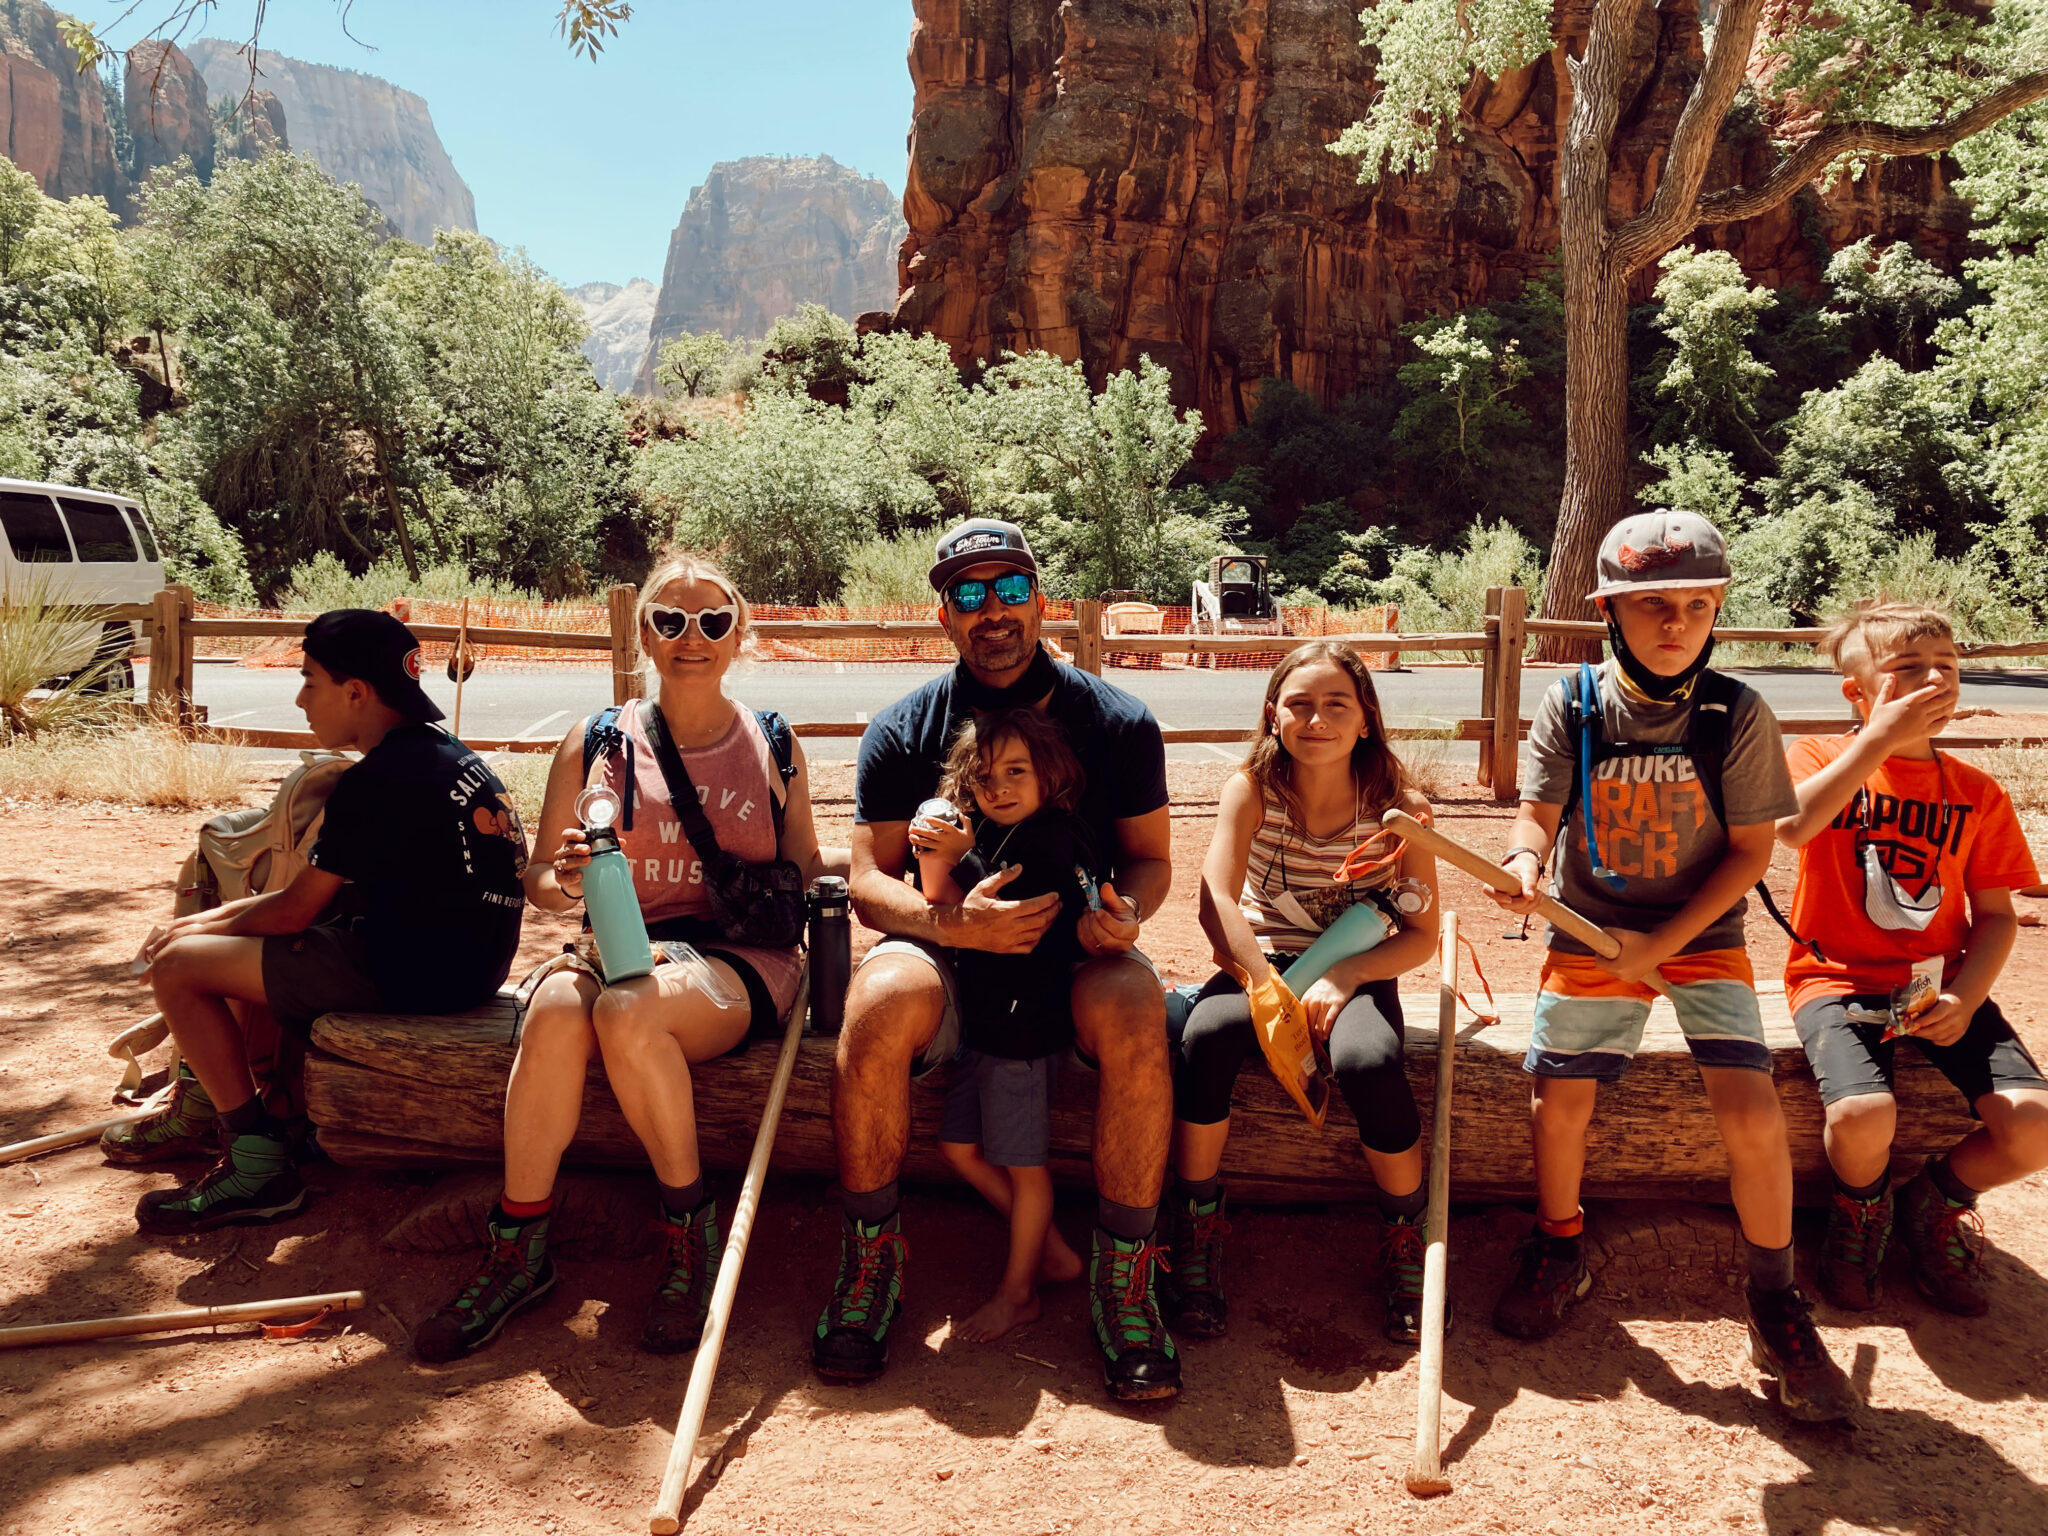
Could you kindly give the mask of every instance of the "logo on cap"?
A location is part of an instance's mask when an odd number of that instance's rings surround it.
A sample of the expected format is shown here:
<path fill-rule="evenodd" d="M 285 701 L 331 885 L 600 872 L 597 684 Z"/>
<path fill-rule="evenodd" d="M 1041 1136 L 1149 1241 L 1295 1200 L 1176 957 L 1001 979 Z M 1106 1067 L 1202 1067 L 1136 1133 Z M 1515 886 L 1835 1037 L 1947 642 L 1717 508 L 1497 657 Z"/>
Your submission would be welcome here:
<path fill-rule="evenodd" d="M 1622 545 L 1616 558 L 1623 569 L 1632 573 L 1640 573 L 1676 563 L 1694 551 L 1695 545 L 1689 540 L 1668 536 L 1663 542 L 1638 550 L 1626 544 Z"/>
<path fill-rule="evenodd" d="M 420 649 L 416 647 L 407 653 L 402 662 L 403 669 L 410 678 L 416 681 L 421 677 L 422 666 Z"/>
<path fill-rule="evenodd" d="M 985 531 L 980 531 L 968 535 L 956 541 L 952 546 L 951 555 L 955 556 L 987 548 L 1002 548 L 1007 546 L 1007 540 L 1003 534 Z"/>

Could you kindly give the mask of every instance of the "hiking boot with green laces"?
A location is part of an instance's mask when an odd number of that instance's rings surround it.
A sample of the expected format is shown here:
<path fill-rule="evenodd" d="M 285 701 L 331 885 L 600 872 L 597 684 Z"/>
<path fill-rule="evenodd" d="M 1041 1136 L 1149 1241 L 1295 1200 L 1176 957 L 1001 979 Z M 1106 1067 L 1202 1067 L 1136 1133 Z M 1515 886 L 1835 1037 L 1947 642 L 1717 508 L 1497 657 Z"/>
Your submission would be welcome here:
<path fill-rule="evenodd" d="M 539 1300 L 556 1285 L 557 1275 L 547 1248 L 550 1219 L 545 1213 L 520 1223 L 494 1219 L 488 1223 L 489 1243 L 480 1264 L 457 1297 L 424 1320 L 415 1331 L 414 1346 L 419 1359 L 433 1364 L 456 1360 L 491 1341 L 515 1313 Z"/>
<path fill-rule="evenodd" d="M 1168 1259 L 1155 1283 L 1160 1309 L 1172 1330 L 1185 1337 L 1205 1339 L 1222 1336 L 1227 1326 L 1227 1303 L 1222 1284 L 1223 1238 L 1232 1230 L 1224 1215 L 1225 1201 L 1221 1191 L 1214 1200 L 1203 1204 L 1191 1197 L 1173 1202 L 1167 1209 L 1168 1233 Z"/>
<path fill-rule="evenodd" d="M 1552 1237 L 1536 1227 L 1518 1243 L 1511 1257 L 1516 1269 L 1501 1290 L 1492 1316 L 1497 1330 L 1518 1338 L 1534 1340 L 1550 1337 L 1562 1326 L 1566 1311 L 1589 1294 L 1594 1280 L 1583 1258 L 1580 1237 Z"/>
<path fill-rule="evenodd" d="M 226 1225 L 267 1222 L 292 1214 L 302 1206 L 306 1195 L 287 1139 L 249 1132 L 229 1139 L 226 1151 L 205 1175 L 173 1189 L 151 1191 L 142 1197 L 135 1212 L 140 1230 L 153 1235 L 180 1235 L 202 1232 Z"/>
<path fill-rule="evenodd" d="M 709 1200 L 695 1212 L 680 1217 L 666 1212 L 655 1224 L 664 1239 L 659 1282 L 643 1323 L 640 1348 L 650 1353 L 669 1354 L 695 1349 L 700 1340 L 723 1254 L 716 1202 Z"/>
<path fill-rule="evenodd" d="M 1147 1238 L 1127 1242 L 1098 1227 L 1094 1230 L 1088 1276 L 1093 1340 L 1103 1362 L 1105 1385 L 1111 1398 L 1123 1402 L 1175 1397 L 1181 1388 L 1180 1365 L 1174 1343 L 1161 1317 L 1154 1282 L 1155 1267 L 1169 1262 L 1166 1250 Z"/>
<path fill-rule="evenodd" d="M 1868 1311 L 1878 1307 L 1882 1294 L 1882 1267 L 1893 1225 L 1893 1204 L 1889 1189 L 1870 1200 L 1859 1200 L 1836 1189 L 1833 1196 L 1827 1233 L 1817 1272 L 1822 1295 L 1833 1305 L 1847 1310 Z"/>
<path fill-rule="evenodd" d="M 849 1220 L 843 1222 L 841 1257 L 833 1293 L 817 1324 L 813 1340 L 813 1366 L 820 1375 L 843 1381 L 868 1381 L 880 1376 L 888 1363 L 887 1332 L 901 1309 L 902 1272 L 907 1259 L 907 1245 L 900 1232 L 900 1215 L 894 1214 L 872 1227 Z"/>
<path fill-rule="evenodd" d="M 1384 1303 L 1383 1334 L 1391 1342 L 1413 1344 L 1421 1342 L 1426 1244 L 1425 1216 L 1419 1213 L 1413 1216 L 1383 1217 L 1380 1256 Z M 1444 1330 L 1447 1336 L 1455 1324 L 1448 1291 L 1445 1296 Z"/>
<path fill-rule="evenodd" d="M 1846 1374 L 1831 1360 L 1812 1322 L 1812 1306 L 1795 1285 L 1779 1291 L 1762 1291 L 1748 1287 L 1750 1360 L 1764 1375 L 1777 1378 L 1777 1398 L 1791 1417 L 1806 1422 L 1831 1422 L 1851 1418 L 1860 1402 Z"/>
<path fill-rule="evenodd" d="M 182 1061 L 167 1103 L 145 1117 L 110 1128 L 101 1136 L 100 1147 L 107 1162 L 132 1165 L 190 1157 L 217 1157 L 220 1151 L 215 1109 L 203 1087 Z"/>
<path fill-rule="evenodd" d="M 1957 1316 L 1980 1317 L 1989 1310 L 1989 1299 L 1982 1282 L 1983 1223 L 1974 1206 L 1952 1203 L 1924 1169 L 1901 1191 L 1901 1237 L 1912 1254 L 1915 1284 L 1930 1301 Z"/>

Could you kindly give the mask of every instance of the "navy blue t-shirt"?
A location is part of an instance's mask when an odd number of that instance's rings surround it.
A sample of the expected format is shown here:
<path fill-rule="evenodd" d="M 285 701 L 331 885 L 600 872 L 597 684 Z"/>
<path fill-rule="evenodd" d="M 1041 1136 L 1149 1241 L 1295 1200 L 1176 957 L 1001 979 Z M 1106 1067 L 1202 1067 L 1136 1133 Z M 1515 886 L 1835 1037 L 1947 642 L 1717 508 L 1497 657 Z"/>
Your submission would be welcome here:
<path fill-rule="evenodd" d="M 351 882 L 340 903 L 364 937 L 372 979 L 390 1007 L 432 1013 L 457 1011 L 483 1002 L 506 980 L 518 946 L 525 902 L 520 877 L 526 862 L 526 837 L 509 795 L 479 755 L 434 724 L 409 724 L 393 730 L 334 782 L 310 865 Z"/>
<path fill-rule="evenodd" d="M 1168 805 L 1163 740 L 1149 709 L 1135 697 L 1079 668 L 1055 664 L 1056 679 L 1046 713 L 1061 726 L 1085 773 L 1085 786 L 1077 812 L 1105 860 L 1113 866 L 1119 850 L 1116 823 L 1148 814 Z M 957 684 L 962 669 L 956 667 L 878 713 L 861 738 L 855 785 L 856 821 L 861 824 L 911 821 L 921 803 L 936 794 L 947 749 L 957 726 L 972 714 Z"/>

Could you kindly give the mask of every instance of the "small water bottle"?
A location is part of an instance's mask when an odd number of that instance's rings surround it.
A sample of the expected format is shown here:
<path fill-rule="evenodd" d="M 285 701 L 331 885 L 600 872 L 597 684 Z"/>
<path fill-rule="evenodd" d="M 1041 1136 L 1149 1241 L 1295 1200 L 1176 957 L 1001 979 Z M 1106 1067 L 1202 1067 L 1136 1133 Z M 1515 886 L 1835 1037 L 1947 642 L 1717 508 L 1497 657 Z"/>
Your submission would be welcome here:
<path fill-rule="evenodd" d="M 850 945 L 851 940 L 848 883 L 840 877 L 821 876 L 811 884 L 808 894 L 809 999 L 810 1029 L 821 1034 L 836 1035 L 841 1029 L 851 970 Z"/>
<path fill-rule="evenodd" d="M 576 812 L 591 850 L 591 858 L 583 873 L 583 900 L 598 952 L 599 966 L 608 984 L 651 973 L 655 964 L 629 863 L 620 847 L 615 828 L 620 808 L 617 796 L 607 788 L 595 787 L 585 790 L 576 803 Z"/>

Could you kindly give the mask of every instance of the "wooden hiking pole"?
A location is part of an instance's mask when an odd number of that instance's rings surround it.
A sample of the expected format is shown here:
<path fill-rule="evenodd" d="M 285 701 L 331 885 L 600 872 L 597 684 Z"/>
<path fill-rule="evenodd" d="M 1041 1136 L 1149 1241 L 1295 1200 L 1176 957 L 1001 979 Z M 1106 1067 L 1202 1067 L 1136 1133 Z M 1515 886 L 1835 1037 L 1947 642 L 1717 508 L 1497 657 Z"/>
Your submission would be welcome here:
<path fill-rule="evenodd" d="M 1511 896 L 1521 891 L 1520 883 L 1497 862 L 1396 809 L 1382 817 L 1382 828 L 1418 845 L 1496 890 Z M 1545 894 L 1538 897 L 1538 911 L 1548 922 L 1593 949 L 1602 958 L 1612 959 L 1620 953 L 1620 945 L 1599 926 Z"/>
<path fill-rule="evenodd" d="M 242 1321 L 261 1321 L 312 1311 L 317 1315 L 359 1310 L 367 1304 L 362 1291 L 349 1291 L 207 1307 L 184 1308 L 166 1312 L 118 1316 L 54 1324 L 24 1326 L 0 1329 L 0 1348 L 163 1332 Z"/>
<path fill-rule="evenodd" d="M 463 689 L 469 669 L 467 663 L 467 626 L 469 607 L 469 599 L 466 595 L 462 601 L 457 642 L 452 663 L 455 685 L 454 714 L 451 732 L 459 741 L 462 710 Z"/>
<path fill-rule="evenodd" d="M 115 1116 L 83 1126 L 0 1147 L 0 1165 L 98 1139 L 105 1131 L 140 1119 L 154 1112 L 160 1106 L 153 1100 L 147 1104 Z"/>
<path fill-rule="evenodd" d="M 1440 943 L 1440 1000 L 1427 1206 L 1427 1245 L 1425 1254 L 1419 1366 L 1417 1438 L 1414 1459 L 1406 1478 L 1407 1491 L 1419 1497 L 1448 1493 L 1452 1487 L 1441 1466 L 1440 1430 L 1447 1281 L 1447 1233 L 1450 1175 L 1450 1133 L 1458 980 L 1458 915 L 1448 909 L 1442 913 Z"/>
<path fill-rule="evenodd" d="M 701 1431 L 727 1325 L 734 1305 L 738 1282 L 807 1013 L 809 988 L 807 969 L 799 978 L 797 995 L 733 1217 L 700 1343 L 697 1349 L 675 1433 L 656 1500 L 650 1510 L 648 1527 L 653 1536 L 670 1536 L 681 1528 L 681 1511 L 696 1442 Z"/>

